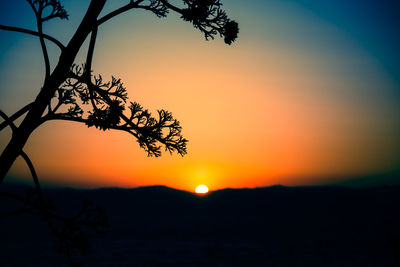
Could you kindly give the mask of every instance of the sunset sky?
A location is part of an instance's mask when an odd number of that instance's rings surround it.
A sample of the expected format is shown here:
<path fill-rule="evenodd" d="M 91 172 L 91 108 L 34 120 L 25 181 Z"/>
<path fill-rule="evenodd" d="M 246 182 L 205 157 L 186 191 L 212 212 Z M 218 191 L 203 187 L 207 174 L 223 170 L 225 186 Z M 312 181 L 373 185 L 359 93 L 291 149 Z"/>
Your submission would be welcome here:
<path fill-rule="evenodd" d="M 100 27 L 95 51 L 93 71 L 108 79 L 113 75 L 121 78 L 127 88 L 131 101 L 136 101 L 152 112 L 162 108 L 171 111 L 183 126 L 183 135 L 189 140 L 187 156 L 163 154 L 161 158 L 149 158 L 131 135 L 120 132 L 97 130 L 78 123 L 60 121 L 44 124 L 33 133 L 25 148 L 32 160 L 43 183 L 65 186 L 86 187 L 164 185 L 191 191 L 199 184 L 206 184 L 210 189 L 268 186 L 276 184 L 293 185 L 331 184 L 345 178 L 395 173 L 400 171 L 400 31 L 400 5 L 397 0 L 372 1 L 364 0 L 222 0 L 228 16 L 239 23 L 239 39 L 229 47 L 219 38 L 207 42 L 200 32 L 171 12 L 167 18 L 160 19 L 148 11 L 132 10 L 112 20 Z M 10 115 L 34 99 L 43 81 L 44 68 L 39 39 L 19 33 L 0 31 L 0 108 Z M 85 13 L 89 0 L 66 0 L 62 2 L 70 15 L 69 21 L 55 20 L 45 24 L 45 31 L 66 44 Z M 22 0 L 0 2 L 0 24 L 35 29 L 34 16 L 27 2 Z M 17 160 L 9 173 L 8 180 L 30 180 L 28 169 L 22 160 Z M 4 149 L 11 132 L 8 128 L 0 133 L 0 151 Z M 58 58 L 58 48 L 48 43 L 53 68 Z M 106 8 L 104 14 L 128 2 L 113 0 Z M 85 48 L 75 62 L 83 63 Z"/>

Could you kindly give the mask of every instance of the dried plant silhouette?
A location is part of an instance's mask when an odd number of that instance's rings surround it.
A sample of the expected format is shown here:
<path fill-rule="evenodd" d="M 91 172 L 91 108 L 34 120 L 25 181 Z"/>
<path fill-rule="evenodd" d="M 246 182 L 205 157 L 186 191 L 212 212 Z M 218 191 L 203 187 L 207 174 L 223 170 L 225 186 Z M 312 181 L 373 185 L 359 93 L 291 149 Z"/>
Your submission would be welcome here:
<path fill-rule="evenodd" d="M 36 16 L 37 31 L 11 26 L 0 25 L 1 30 L 18 32 L 38 37 L 43 55 L 45 68 L 45 77 L 36 99 L 10 116 L 0 110 L 0 115 L 4 120 L 0 125 L 0 131 L 9 126 L 12 130 L 12 138 L 0 156 L 0 182 L 1 184 L 17 157 L 22 156 L 31 171 L 36 190 L 35 195 L 29 194 L 25 197 L 2 193 L 2 196 L 10 197 L 25 203 L 25 208 L 15 212 L 31 212 L 42 216 L 47 222 L 70 258 L 74 250 L 84 251 L 86 247 L 81 228 L 89 227 L 101 232 L 107 224 L 107 219 L 100 208 L 84 203 L 81 211 L 71 219 L 54 214 L 54 208 L 42 196 L 39 181 L 32 163 L 23 149 L 33 131 L 43 123 L 53 120 L 62 120 L 78 122 L 104 130 L 118 130 L 127 132 L 135 137 L 141 147 L 151 156 L 159 157 L 163 148 L 170 153 L 175 152 L 183 156 L 187 151 L 187 140 L 181 135 L 182 127 L 169 111 L 159 110 L 155 116 L 136 102 L 128 101 L 127 91 L 120 79 L 113 77 L 108 82 L 99 74 L 93 74 L 92 65 L 98 29 L 102 24 L 119 15 L 130 10 L 143 9 L 152 12 L 159 18 L 167 16 L 170 11 L 178 13 L 183 20 L 189 22 L 204 34 L 206 40 L 211 39 L 218 35 L 224 38 L 226 44 L 232 44 L 238 36 L 238 24 L 227 17 L 220 0 L 186 0 L 178 1 L 180 6 L 171 3 L 167 0 L 131 0 L 125 5 L 99 18 L 107 0 L 91 0 L 88 8 L 80 24 L 66 46 L 55 38 L 44 33 L 44 22 L 55 19 L 68 19 L 69 15 L 59 0 L 26 0 Z M 60 50 L 60 56 L 55 67 L 51 68 L 48 50 L 45 40 L 57 46 Z M 75 58 L 87 38 L 90 38 L 89 45 L 85 62 L 75 63 Z M 17 126 L 13 122 L 24 115 L 22 122 Z M 57 220 L 63 226 L 55 226 Z"/>

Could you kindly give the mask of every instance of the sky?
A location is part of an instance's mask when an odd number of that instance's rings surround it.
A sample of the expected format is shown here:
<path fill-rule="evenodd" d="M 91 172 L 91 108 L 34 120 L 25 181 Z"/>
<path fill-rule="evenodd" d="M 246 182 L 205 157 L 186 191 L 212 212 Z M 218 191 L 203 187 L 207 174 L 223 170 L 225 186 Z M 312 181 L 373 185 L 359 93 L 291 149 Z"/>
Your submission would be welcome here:
<path fill-rule="evenodd" d="M 355 177 L 366 184 L 370 177 L 400 173 L 400 32 L 400 5 L 397 1 L 325 0 L 223 0 L 228 16 L 239 23 L 240 32 L 237 41 L 229 47 L 219 38 L 207 42 L 200 32 L 171 12 L 167 18 L 160 19 L 147 11 L 137 10 L 127 12 L 100 26 L 93 64 L 93 72 L 109 78 L 113 75 L 122 79 L 127 89 L 131 101 L 136 101 L 152 112 L 162 108 L 171 111 L 183 126 L 183 134 L 188 140 L 188 154 L 183 157 L 166 153 L 158 158 L 149 158 L 130 134 L 110 131 L 101 131 L 73 122 L 48 122 L 35 130 L 25 147 L 35 166 L 40 179 L 45 184 L 91 188 L 108 186 L 117 187 L 132 187 L 150 185 L 163 185 L 191 191 L 199 184 L 206 184 L 210 189 L 256 187 L 280 184 L 289 186 L 331 184 Z M 0 31 L 0 108 L 10 115 L 34 99 L 43 82 L 44 66 L 38 39 L 23 34 Z M 45 24 L 44 31 L 66 44 L 76 28 L 90 1 L 67 0 L 62 2 L 71 17 L 68 21 L 55 20 Z M 0 24 L 35 29 L 34 17 L 26 1 L 0 1 Z M 19 158 L 10 171 L 7 180 L 30 181 L 29 169 Z M 3 150 L 12 133 L 8 129 L 0 132 L 0 150 Z M 57 48 L 48 43 L 52 67 L 56 64 L 59 54 Z M 114 0 L 107 4 L 103 14 L 110 12 L 127 2 Z M 82 63 L 85 56 L 86 42 L 75 62 Z"/>

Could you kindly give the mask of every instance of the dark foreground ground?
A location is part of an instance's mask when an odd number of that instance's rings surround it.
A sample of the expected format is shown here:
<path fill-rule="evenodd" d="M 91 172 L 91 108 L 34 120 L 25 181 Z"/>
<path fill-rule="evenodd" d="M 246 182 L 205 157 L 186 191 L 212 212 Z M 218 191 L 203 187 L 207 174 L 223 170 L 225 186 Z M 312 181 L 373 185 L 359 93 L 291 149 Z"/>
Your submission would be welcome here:
<path fill-rule="evenodd" d="M 90 236 L 90 249 L 87 256 L 80 258 L 84 266 L 308 266 L 350 266 L 400 266 L 400 187 L 384 187 L 369 189 L 352 189 L 337 187 L 303 187 L 297 188 L 279 187 L 217 191 L 201 198 L 187 192 L 179 191 L 164 187 L 149 187 L 128 190 L 116 189 L 83 190 L 61 189 L 45 190 L 46 197 L 54 200 L 59 210 L 77 209 L 82 199 L 86 198 L 102 205 L 109 218 L 110 226 L 105 237 Z M 64 255 L 57 252 L 58 244 L 45 223 L 34 215 L 19 215 L 0 219 L 0 266 L 67 266 L 67 261 Z M 0 212 L 8 211 L 15 203 L 0 197 Z M 0 191 L 10 190 L 22 192 L 22 188 L 2 186 Z"/>

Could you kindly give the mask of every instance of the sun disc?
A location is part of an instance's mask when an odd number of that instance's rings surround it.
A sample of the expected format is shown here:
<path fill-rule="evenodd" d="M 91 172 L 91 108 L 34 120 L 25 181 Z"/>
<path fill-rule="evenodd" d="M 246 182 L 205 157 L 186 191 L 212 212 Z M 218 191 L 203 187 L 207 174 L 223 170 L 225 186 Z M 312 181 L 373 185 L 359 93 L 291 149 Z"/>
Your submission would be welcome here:
<path fill-rule="evenodd" d="M 205 185 L 200 185 L 196 187 L 195 192 L 199 194 L 204 194 L 208 192 L 209 191 L 207 186 Z"/>

